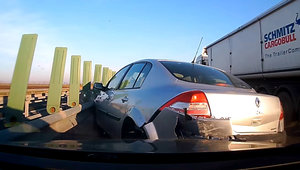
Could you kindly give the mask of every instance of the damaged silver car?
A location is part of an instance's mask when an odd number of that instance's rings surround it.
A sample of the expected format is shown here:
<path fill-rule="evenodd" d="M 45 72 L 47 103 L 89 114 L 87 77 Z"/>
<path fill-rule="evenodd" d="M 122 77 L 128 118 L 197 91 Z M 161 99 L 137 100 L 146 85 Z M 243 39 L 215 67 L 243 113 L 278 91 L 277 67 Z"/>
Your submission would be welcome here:
<path fill-rule="evenodd" d="M 197 137 L 228 137 L 236 135 L 251 135 L 276 134 L 284 131 L 284 115 L 279 98 L 274 96 L 256 93 L 251 87 L 241 80 L 216 68 L 191 63 L 161 60 L 154 60 L 148 59 L 135 62 L 126 66 L 116 73 L 105 87 L 100 83 L 94 83 L 94 90 L 98 90 L 98 94 L 94 101 L 96 108 L 96 120 L 98 125 L 113 138 L 154 139 Z"/>

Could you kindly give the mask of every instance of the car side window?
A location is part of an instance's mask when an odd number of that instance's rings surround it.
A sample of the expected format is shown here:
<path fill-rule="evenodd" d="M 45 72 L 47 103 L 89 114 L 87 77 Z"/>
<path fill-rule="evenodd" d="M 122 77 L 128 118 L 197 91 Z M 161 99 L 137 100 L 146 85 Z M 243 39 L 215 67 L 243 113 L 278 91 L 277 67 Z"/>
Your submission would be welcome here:
<path fill-rule="evenodd" d="M 131 65 L 129 65 L 127 66 L 122 69 L 117 73 L 113 76 L 109 83 L 107 87 L 110 89 L 117 89 L 120 83 L 120 82 L 126 73 L 128 69 L 129 69 Z"/>
<path fill-rule="evenodd" d="M 145 65 L 145 63 L 136 63 L 138 64 L 134 64 L 127 73 L 120 86 L 119 89 L 124 89 L 133 88 L 134 85 L 137 79 L 140 74 L 140 73 Z"/>
<path fill-rule="evenodd" d="M 138 88 L 141 87 L 151 68 L 153 66 L 149 63 L 147 63 L 144 67 L 137 80 L 134 86 L 134 88 Z"/>

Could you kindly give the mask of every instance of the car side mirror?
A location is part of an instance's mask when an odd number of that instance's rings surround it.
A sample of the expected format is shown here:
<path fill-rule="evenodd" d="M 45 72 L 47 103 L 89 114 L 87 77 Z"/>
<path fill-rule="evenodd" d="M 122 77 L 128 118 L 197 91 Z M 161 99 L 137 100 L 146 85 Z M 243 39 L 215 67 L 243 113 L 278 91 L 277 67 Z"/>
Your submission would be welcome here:
<path fill-rule="evenodd" d="M 105 88 L 102 83 L 94 83 L 93 88 L 93 89 L 102 90 L 102 91 L 106 89 Z"/>

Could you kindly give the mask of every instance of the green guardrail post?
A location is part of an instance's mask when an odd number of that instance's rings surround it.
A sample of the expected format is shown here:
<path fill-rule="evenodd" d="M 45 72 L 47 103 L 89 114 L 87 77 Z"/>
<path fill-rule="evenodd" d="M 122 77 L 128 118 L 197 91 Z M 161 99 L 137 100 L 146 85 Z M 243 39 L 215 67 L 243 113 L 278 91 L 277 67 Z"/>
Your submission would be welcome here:
<path fill-rule="evenodd" d="M 95 65 L 94 76 L 94 83 L 97 83 L 95 82 L 100 83 L 102 79 L 102 74 L 101 76 L 102 70 L 102 65 L 101 64 L 97 64 Z"/>
<path fill-rule="evenodd" d="M 67 48 L 63 47 L 56 47 L 54 55 L 53 63 L 52 68 L 50 83 L 49 87 L 47 103 L 47 111 L 49 114 L 56 113 L 60 111 L 61 95 L 63 82 L 65 65 L 66 56 L 67 52 Z"/>
<path fill-rule="evenodd" d="M 7 106 L 5 113 L 5 116 L 6 122 L 19 122 L 24 120 L 23 112 L 26 95 L 27 87 L 28 82 L 32 64 L 33 57 L 36 45 L 38 35 L 36 34 L 24 34 L 22 37 L 15 66 L 13 76 L 11 83 L 9 94 Z"/>
<path fill-rule="evenodd" d="M 92 71 L 91 73 L 92 69 L 92 62 L 90 61 L 84 61 L 83 72 L 83 88 L 84 92 L 86 90 L 90 90 L 91 84 L 91 77 L 92 77 L 91 75 Z"/>
<path fill-rule="evenodd" d="M 109 76 L 108 82 L 112 77 L 112 70 L 110 68 L 108 71 L 108 78 Z"/>
<path fill-rule="evenodd" d="M 92 62 L 90 61 L 84 61 L 83 70 L 83 78 L 82 87 L 83 85 L 80 97 L 80 102 L 81 104 L 91 101 L 92 97 L 91 99 L 91 86 L 92 70 Z"/>
<path fill-rule="evenodd" d="M 108 74 L 109 70 L 108 72 L 109 68 L 107 67 L 103 67 L 102 81 L 103 85 L 105 86 L 108 82 L 109 79 Z"/>
<path fill-rule="evenodd" d="M 80 72 L 81 60 L 81 56 L 76 55 L 72 55 L 74 56 L 71 56 L 71 62 L 70 77 L 69 94 L 68 102 L 68 106 L 72 107 L 77 106 L 79 105 L 79 101 L 80 83 Z"/>

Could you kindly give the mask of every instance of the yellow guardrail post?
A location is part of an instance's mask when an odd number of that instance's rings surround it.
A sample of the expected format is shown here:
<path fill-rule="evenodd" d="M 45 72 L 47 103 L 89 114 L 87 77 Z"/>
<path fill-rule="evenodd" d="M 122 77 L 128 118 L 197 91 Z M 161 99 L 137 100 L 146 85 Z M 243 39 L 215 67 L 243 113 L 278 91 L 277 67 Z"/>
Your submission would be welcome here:
<path fill-rule="evenodd" d="M 100 83 L 102 79 L 102 74 L 101 76 L 102 70 L 102 65 L 101 64 L 97 64 L 95 65 L 94 76 L 94 81 L 92 82 L 97 83 L 95 82 Z"/>
<path fill-rule="evenodd" d="M 110 68 L 108 71 L 108 78 L 109 76 L 108 82 L 112 77 L 112 70 Z"/>
<path fill-rule="evenodd" d="M 9 95 L 8 100 L 6 113 L 5 114 L 6 122 L 18 122 L 24 120 L 23 112 L 26 95 L 27 86 L 31 69 L 32 62 L 35 49 L 38 35 L 36 34 L 24 34 L 22 37 L 15 66 L 13 76 L 11 83 Z"/>
<path fill-rule="evenodd" d="M 69 93 L 68 102 L 68 106 L 72 107 L 77 106 L 79 105 L 79 101 L 80 83 L 80 72 L 81 60 L 81 56 L 76 55 L 72 55 L 74 56 L 71 56 L 71 61 L 70 78 Z"/>
<path fill-rule="evenodd" d="M 49 114 L 56 113 L 60 111 L 61 95 L 62 88 L 64 75 L 65 63 L 66 58 L 67 48 L 63 47 L 56 47 L 53 62 L 51 76 L 49 88 L 47 103 L 47 111 Z"/>
<path fill-rule="evenodd" d="M 84 61 L 83 72 L 83 90 L 90 90 L 91 84 L 91 76 L 92 66 L 92 62 L 90 61 Z"/>
<path fill-rule="evenodd" d="M 109 68 L 107 67 L 103 67 L 102 81 L 103 85 L 105 86 L 108 82 L 109 79 L 108 74 L 109 70 L 108 72 Z"/>
<path fill-rule="evenodd" d="M 79 102 L 84 103 L 89 102 L 91 99 L 91 86 L 92 70 L 92 61 L 84 61 L 83 70 L 83 80 L 82 85 L 83 85 L 81 94 L 80 99 L 81 101 Z"/>

